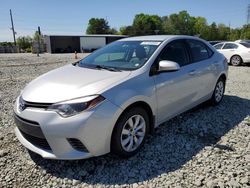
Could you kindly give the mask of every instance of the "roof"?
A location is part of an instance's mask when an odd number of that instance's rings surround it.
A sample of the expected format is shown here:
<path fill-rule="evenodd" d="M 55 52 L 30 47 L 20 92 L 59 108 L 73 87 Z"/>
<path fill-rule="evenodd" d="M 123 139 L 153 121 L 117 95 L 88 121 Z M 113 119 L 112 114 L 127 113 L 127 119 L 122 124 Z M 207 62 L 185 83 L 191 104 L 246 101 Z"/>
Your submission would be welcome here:
<path fill-rule="evenodd" d="M 46 35 L 44 36 L 51 37 L 119 37 L 124 38 L 129 36 L 123 35 L 119 35 L 105 34 L 96 34 L 94 35 Z"/>
<path fill-rule="evenodd" d="M 138 40 L 138 41 L 142 40 L 155 41 L 163 41 L 175 38 L 196 38 L 197 40 L 197 37 L 190 36 L 184 35 L 148 35 L 150 36 L 145 36 L 131 37 L 123 39 L 120 40 L 125 41 L 133 41 Z"/>

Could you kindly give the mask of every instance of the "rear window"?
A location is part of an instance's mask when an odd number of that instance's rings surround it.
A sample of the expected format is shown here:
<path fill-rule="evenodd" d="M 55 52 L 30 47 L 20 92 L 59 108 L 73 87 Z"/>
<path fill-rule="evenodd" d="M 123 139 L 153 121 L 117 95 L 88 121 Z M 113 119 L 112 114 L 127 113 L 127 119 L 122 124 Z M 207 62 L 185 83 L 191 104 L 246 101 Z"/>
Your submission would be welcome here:
<path fill-rule="evenodd" d="M 213 55 L 213 51 L 206 45 L 203 42 L 195 40 L 187 40 L 187 42 L 190 47 L 193 59 L 193 62 L 201 61 L 209 58 Z"/>
<path fill-rule="evenodd" d="M 240 44 L 246 47 L 246 48 L 250 48 L 250 44 L 249 43 L 241 42 Z"/>
<path fill-rule="evenodd" d="M 223 47 L 223 49 L 237 49 L 238 47 L 238 45 L 233 43 L 226 43 Z"/>

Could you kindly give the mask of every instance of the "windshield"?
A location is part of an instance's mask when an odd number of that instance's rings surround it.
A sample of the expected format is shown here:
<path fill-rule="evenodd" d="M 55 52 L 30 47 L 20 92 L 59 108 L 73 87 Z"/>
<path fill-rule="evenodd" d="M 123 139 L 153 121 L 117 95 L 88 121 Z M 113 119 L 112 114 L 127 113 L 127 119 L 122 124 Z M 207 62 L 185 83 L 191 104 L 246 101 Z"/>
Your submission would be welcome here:
<path fill-rule="evenodd" d="M 239 43 L 247 48 L 250 48 L 250 44 L 245 42 L 244 42 Z"/>
<path fill-rule="evenodd" d="M 85 58 L 80 61 L 79 64 L 80 67 L 95 68 L 112 68 L 120 70 L 134 70 L 139 68 L 143 66 L 160 44 L 162 42 L 154 41 L 118 41 L 110 44 L 94 52 Z"/>

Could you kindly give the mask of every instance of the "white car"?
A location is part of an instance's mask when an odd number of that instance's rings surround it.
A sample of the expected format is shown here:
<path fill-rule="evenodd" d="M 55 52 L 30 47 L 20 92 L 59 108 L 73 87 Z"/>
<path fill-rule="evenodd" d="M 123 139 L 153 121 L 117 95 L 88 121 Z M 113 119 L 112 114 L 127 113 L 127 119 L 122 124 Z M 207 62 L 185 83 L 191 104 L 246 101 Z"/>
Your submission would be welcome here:
<path fill-rule="evenodd" d="M 98 50 L 76 63 L 67 65 L 42 75 L 28 84 L 17 99 L 14 108 L 14 115 L 17 126 L 15 130 L 17 137 L 23 145 L 32 151 L 37 153 L 45 158 L 56 159 L 82 159 L 112 152 L 125 157 L 135 154 L 142 146 L 147 136 L 156 127 L 167 120 L 195 106 L 208 100 L 213 104 L 219 104 L 223 97 L 226 82 L 228 65 L 224 56 L 216 51 L 212 46 L 205 41 L 195 37 L 185 36 L 147 36 L 141 37 L 126 38 L 112 43 Z"/>
<path fill-rule="evenodd" d="M 242 64 L 243 63 L 250 63 L 250 44 L 246 42 L 222 42 L 215 45 L 214 46 L 215 48 L 227 58 L 228 62 L 235 66 L 238 66 Z"/>

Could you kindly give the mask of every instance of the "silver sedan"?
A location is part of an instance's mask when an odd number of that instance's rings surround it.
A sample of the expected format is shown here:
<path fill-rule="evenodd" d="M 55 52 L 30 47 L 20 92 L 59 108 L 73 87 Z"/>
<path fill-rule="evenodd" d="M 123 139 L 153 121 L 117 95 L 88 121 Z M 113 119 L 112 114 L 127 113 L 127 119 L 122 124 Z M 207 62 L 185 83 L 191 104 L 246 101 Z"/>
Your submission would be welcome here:
<path fill-rule="evenodd" d="M 207 42 L 198 38 L 189 36 L 143 36 L 123 39 L 112 43 L 96 51 L 80 61 L 51 71 L 37 78 L 27 85 L 17 98 L 14 108 L 14 116 L 16 123 L 15 132 L 20 142 L 27 148 L 45 158 L 56 159 L 82 159 L 101 155 L 112 152 L 124 157 L 128 157 L 135 154 L 143 145 L 147 137 L 157 126 L 171 118 L 206 101 L 210 101 L 211 104 L 216 105 L 220 103 L 224 93 L 228 67 L 226 58 L 219 53 Z"/>

